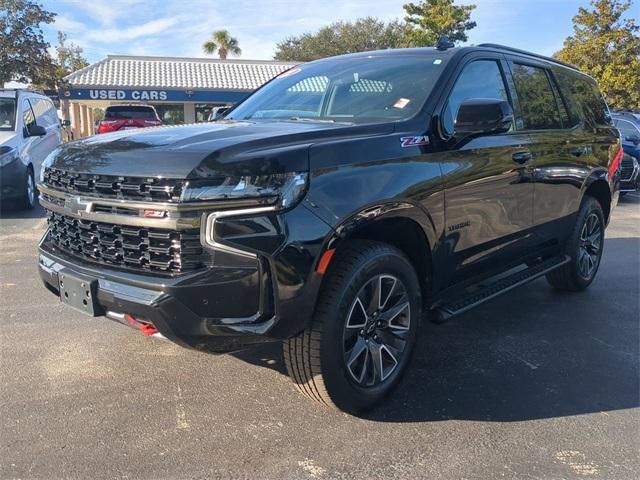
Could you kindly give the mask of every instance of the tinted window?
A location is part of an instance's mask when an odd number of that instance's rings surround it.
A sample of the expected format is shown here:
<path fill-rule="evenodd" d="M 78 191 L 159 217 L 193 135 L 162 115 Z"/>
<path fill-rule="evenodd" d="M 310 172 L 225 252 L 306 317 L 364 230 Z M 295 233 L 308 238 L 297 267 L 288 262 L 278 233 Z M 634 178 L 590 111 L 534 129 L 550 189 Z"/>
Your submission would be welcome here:
<path fill-rule="evenodd" d="M 151 107 L 147 106 L 111 106 L 106 109 L 104 117 L 105 118 L 133 119 L 156 118 L 155 110 Z"/>
<path fill-rule="evenodd" d="M 580 123 L 570 116 L 568 105 L 564 97 L 560 92 L 558 88 L 557 84 L 554 78 L 551 75 L 549 78 L 559 111 L 560 119 L 563 128 L 570 128 Z"/>
<path fill-rule="evenodd" d="M 519 128 L 526 130 L 556 129 L 561 127 L 560 116 L 557 103 L 545 69 L 514 63 L 512 73 L 518 97 L 522 117 L 518 121 Z"/>
<path fill-rule="evenodd" d="M 557 86 L 560 92 L 560 97 L 562 98 L 563 104 L 567 111 L 569 123 L 566 125 L 563 118 L 563 127 L 572 127 L 580 123 L 581 119 L 581 113 L 580 115 L 581 108 L 573 97 L 570 86 L 571 86 L 572 77 L 566 73 L 566 69 L 557 67 L 553 69 L 553 71 L 556 82 L 554 82 Z"/>
<path fill-rule="evenodd" d="M 422 106 L 447 62 L 446 54 L 439 52 L 432 55 L 426 53 L 422 55 L 398 55 L 329 59 L 302 65 L 283 73 L 252 95 L 229 114 L 226 118 L 239 119 L 274 118 L 293 120 L 319 120 L 363 123 L 384 120 L 400 120 L 414 115 Z"/>
<path fill-rule="evenodd" d="M 16 103 L 13 98 L 0 98 L 0 131 L 13 131 L 15 128 L 15 119 Z"/>
<path fill-rule="evenodd" d="M 582 109 L 586 121 L 590 124 L 595 126 L 600 125 L 610 125 L 611 123 L 607 106 L 597 86 L 589 80 L 582 78 L 572 81 L 572 91 Z"/>
<path fill-rule="evenodd" d="M 23 126 L 27 132 L 31 130 L 32 127 L 36 126 L 36 122 L 34 114 L 28 100 L 23 100 Z"/>
<path fill-rule="evenodd" d="M 465 66 L 462 72 L 458 78 L 451 92 L 445 109 L 443 122 L 445 129 L 449 132 L 453 132 L 454 128 L 454 122 L 461 104 L 464 100 L 481 98 L 488 99 L 498 99 L 508 101 L 508 97 L 507 92 L 501 71 L 497 62 L 490 60 L 483 60 L 479 61 L 475 61 Z"/>

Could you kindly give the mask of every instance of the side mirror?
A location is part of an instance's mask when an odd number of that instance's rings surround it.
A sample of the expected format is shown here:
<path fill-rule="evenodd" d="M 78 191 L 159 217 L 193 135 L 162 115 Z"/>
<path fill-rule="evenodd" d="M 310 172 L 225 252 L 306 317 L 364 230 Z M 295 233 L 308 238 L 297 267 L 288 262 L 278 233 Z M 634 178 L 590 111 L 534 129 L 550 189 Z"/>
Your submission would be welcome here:
<path fill-rule="evenodd" d="M 70 127 L 71 125 L 71 121 L 67 119 L 66 120 L 62 120 L 61 122 L 62 126 L 66 127 Z"/>
<path fill-rule="evenodd" d="M 628 136 L 624 139 L 628 142 L 630 142 L 636 145 L 640 144 L 640 136 L 636 135 L 630 135 L 632 136 Z"/>
<path fill-rule="evenodd" d="M 506 101 L 498 99 L 468 99 L 461 103 L 455 121 L 455 136 L 462 137 L 473 135 L 499 134 L 509 131 L 512 125 L 514 116 L 510 104 Z"/>
<path fill-rule="evenodd" d="M 27 129 L 26 128 L 27 137 L 39 137 L 44 136 L 48 133 L 44 127 L 37 125 L 35 125 L 31 127 Z"/>

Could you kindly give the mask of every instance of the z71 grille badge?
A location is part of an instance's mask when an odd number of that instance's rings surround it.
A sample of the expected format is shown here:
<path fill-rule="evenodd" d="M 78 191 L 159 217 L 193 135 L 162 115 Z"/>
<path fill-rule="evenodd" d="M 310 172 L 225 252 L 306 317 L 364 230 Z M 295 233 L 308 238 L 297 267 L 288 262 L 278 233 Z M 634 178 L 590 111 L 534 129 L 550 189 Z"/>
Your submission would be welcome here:
<path fill-rule="evenodd" d="M 400 138 L 401 143 L 401 147 L 407 147 L 420 146 L 429 145 L 430 141 L 428 136 L 422 135 L 424 136 L 406 136 Z"/>

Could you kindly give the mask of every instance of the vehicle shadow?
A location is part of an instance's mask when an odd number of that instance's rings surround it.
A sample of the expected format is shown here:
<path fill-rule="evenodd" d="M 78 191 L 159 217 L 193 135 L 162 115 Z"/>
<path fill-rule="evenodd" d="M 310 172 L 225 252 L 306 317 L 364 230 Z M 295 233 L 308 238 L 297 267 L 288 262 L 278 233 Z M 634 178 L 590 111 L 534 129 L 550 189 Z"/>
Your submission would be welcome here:
<path fill-rule="evenodd" d="M 0 204 L 0 219 L 32 219 L 43 218 L 46 214 L 44 209 L 38 203 L 35 208 L 29 210 L 18 208 L 14 202 L 10 201 L 5 201 Z"/>
<path fill-rule="evenodd" d="M 629 268 L 629 258 L 639 262 L 639 238 L 614 238 L 607 241 L 608 256 L 603 260 L 601 275 L 588 292 L 564 293 L 552 291 L 543 278 L 501 297 L 443 325 L 423 322 L 412 364 L 396 392 L 377 408 L 361 417 L 374 421 L 393 422 L 417 422 L 447 420 L 519 421 L 612 411 L 640 406 L 640 324 L 639 285 L 640 265 Z M 233 355 L 249 363 L 273 369 L 286 375 L 280 344 L 267 344 Z"/>

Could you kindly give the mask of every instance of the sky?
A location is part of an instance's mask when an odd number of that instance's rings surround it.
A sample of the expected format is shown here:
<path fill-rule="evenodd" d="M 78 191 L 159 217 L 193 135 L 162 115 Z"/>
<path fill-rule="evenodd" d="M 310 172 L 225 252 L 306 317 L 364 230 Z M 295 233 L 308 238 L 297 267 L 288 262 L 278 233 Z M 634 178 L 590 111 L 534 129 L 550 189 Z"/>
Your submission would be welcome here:
<path fill-rule="evenodd" d="M 66 32 L 70 40 L 83 48 L 85 57 L 92 63 L 110 54 L 203 57 L 202 45 L 214 30 L 226 29 L 239 40 L 243 59 L 271 59 L 276 49 L 276 44 L 286 37 L 312 31 L 337 20 L 353 20 L 365 16 L 373 16 L 383 20 L 403 18 L 402 6 L 407 0 L 126 0 L 40 0 L 47 10 L 57 13 L 55 22 L 44 28 L 46 38 L 52 46 L 56 44 L 56 32 L 60 30 Z M 499 43 L 549 55 L 561 48 L 564 38 L 572 32 L 571 20 L 580 6 L 588 6 L 588 0 L 458 0 L 457 3 L 474 3 L 478 6 L 471 16 L 478 26 L 469 32 L 469 43 L 477 44 L 485 42 Z"/>

